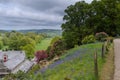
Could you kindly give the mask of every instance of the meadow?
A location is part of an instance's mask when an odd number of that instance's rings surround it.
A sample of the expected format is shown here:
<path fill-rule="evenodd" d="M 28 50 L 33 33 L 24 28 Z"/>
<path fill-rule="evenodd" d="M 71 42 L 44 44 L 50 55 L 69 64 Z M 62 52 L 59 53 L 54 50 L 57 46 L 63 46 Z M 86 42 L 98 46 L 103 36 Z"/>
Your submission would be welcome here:
<path fill-rule="evenodd" d="M 36 45 L 36 51 L 39 50 L 46 50 L 50 44 L 50 43 L 52 39 L 53 38 L 46 38 L 44 39 L 39 43 Z"/>

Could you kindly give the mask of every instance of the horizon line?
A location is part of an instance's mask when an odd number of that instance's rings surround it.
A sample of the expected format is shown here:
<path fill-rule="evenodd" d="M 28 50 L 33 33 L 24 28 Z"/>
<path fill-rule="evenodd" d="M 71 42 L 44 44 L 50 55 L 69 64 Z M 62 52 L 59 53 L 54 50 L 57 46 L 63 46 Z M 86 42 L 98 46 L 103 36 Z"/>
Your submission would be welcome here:
<path fill-rule="evenodd" d="M 63 30 L 61 29 L 0 29 L 0 30 L 7 31 L 11 31 L 16 30 L 14 31 L 26 30 Z"/>

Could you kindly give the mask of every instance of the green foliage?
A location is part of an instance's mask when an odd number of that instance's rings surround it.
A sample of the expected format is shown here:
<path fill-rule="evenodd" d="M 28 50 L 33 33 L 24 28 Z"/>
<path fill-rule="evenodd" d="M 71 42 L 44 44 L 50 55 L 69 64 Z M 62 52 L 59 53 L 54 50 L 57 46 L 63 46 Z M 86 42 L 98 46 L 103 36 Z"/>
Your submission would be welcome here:
<path fill-rule="evenodd" d="M 37 43 L 39 43 L 44 37 L 45 36 L 41 34 L 37 34 L 33 32 L 29 32 L 25 34 L 27 36 L 32 39 Z"/>
<path fill-rule="evenodd" d="M 2 49 L 6 50 L 7 47 L 7 50 L 24 50 L 26 52 L 26 56 L 29 58 L 35 57 L 34 56 L 34 55 L 36 44 L 40 44 L 38 43 L 42 42 L 40 41 L 44 39 L 44 35 L 43 34 L 29 33 L 24 34 L 19 32 L 14 31 L 10 32 L 6 32 L 6 33 L 1 35 L 2 39 L 0 39 L 0 44 L 1 46 L 3 41 L 3 44 L 4 48 Z"/>
<path fill-rule="evenodd" d="M 34 57 L 35 47 L 30 44 L 28 44 L 24 46 L 23 45 L 22 50 L 24 50 L 25 51 L 27 58 L 33 58 Z"/>
<path fill-rule="evenodd" d="M 1 39 L 0 41 L 0 49 L 4 48 L 3 47 L 3 43 Z"/>
<path fill-rule="evenodd" d="M 72 55 L 78 51 L 85 51 L 84 53 L 86 54 L 82 54 L 78 57 L 65 62 L 59 65 L 52 69 L 47 70 L 44 74 L 35 74 L 34 70 L 35 72 L 37 69 L 38 71 L 39 67 L 40 66 L 36 65 L 27 73 L 25 73 L 21 72 L 21 71 L 16 74 L 11 74 L 6 76 L 3 80 L 96 80 L 94 76 L 94 67 L 93 62 L 94 48 L 97 48 L 98 56 L 98 61 L 99 73 L 103 64 L 103 62 L 101 58 L 101 48 L 102 44 L 101 43 L 97 43 L 95 44 L 89 44 L 85 45 L 75 48 L 72 49 L 66 52 L 68 53 L 63 56 L 66 56 L 63 58 L 66 58 L 68 56 Z M 82 60 L 81 58 L 82 56 Z M 63 59 L 62 57 L 61 59 Z"/>
<path fill-rule="evenodd" d="M 37 64 L 35 65 L 30 69 L 29 74 L 29 75 L 34 73 L 34 71 L 36 71 L 40 69 L 39 65 Z"/>
<path fill-rule="evenodd" d="M 50 44 L 50 43 L 52 39 L 53 38 L 46 38 L 42 40 L 41 41 L 41 42 L 37 44 L 36 44 L 35 48 L 37 49 L 35 49 L 36 51 L 41 50 L 46 50 Z"/>
<path fill-rule="evenodd" d="M 96 40 L 103 42 L 107 39 L 108 36 L 107 33 L 103 32 L 99 32 L 98 34 L 97 32 L 95 36 Z"/>
<path fill-rule="evenodd" d="M 49 59 L 51 59 L 56 56 L 61 56 L 59 55 L 63 54 L 64 50 L 65 50 L 65 46 L 63 41 L 64 40 L 60 39 L 56 41 L 52 44 L 52 45 L 47 48 L 47 51 Z"/>
<path fill-rule="evenodd" d="M 27 73 L 21 72 L 23 71 L 19 71 L 15 74 L 11 74 L 7 75 L 2 79 L 5 80 L 43 80 L 41 74 L 37 74 L 35 75 L 34 71 L 38 70 L 39 69 L 39 65 L 34 65 L 31 70 Z"/>
<path fill-rule="evenodd" d="M 114 39 L 114 37 L 110 37 L 110 36 L 106 38 L 106 40 L 112 43 Z"/>
<path fill-rule="evenodd" d="M 86 36 L 82 41 L 82 44 L 94 43 L 95 42 L 95 38 L 94 35 L 88 35 L 90 36 Z"/>
<path fill-rule="evenodd" d="M 23 72 L 22 71 L 18 71 L 17 74 L 10 74 L 6 76 L 3 80 L 27 80 L 28 76 Z"/>
<path fill-rule="evenodd" d="M 29 37 L 23 36 L 25 37 L 23 37 L 19 40 L 20 44 L 19 48 L 20 46 L 20 48 L 26 46 L 27 44 L 31 44 L 34 48 L 36 44 L 35 40 L 34 40 Z"/>
<path fill-rule="evenodd" d="M 64 58 L 60 58 L 64 60 L 63 61 L 65 62 L 61 64 L 52 69 L 47 70 L 44 74 L 44 79 L 42 80 L 46 79 L 44 80 L 66 80 L 64 79 L 68 80 L 66 79 L 71 80 L 96 80 L 94 76 L 94 63 L 93 65 L 94 60 L 93 59 L 94 51 L 95 47 L 97 49 L 98 57 L 98 65 L 100 71 L 103 64 L 103 62 L 101 58 L 101 48 L 102 44 L 101 43 L 97 43 L 95 44 L 89 44 L 85 45 L 75 48 L 72 49 L 68 51 L 67 52 L 64 57 Z M 70 61 L 64 61 L 66 59 L 63 59 L 69 56 L 72 55 L 78 51 L 82 51 L 82 53 L 84 54 L 79 55 L 81 56 L 73 59 L 68 60 Z M 83 51 L 84 51 L 86 52 L 83 53 Z"/>
<path fill-rule="evenodd" d="M 51 44 L 51 47 L 54 43 L 60 39 L 61 38 L 57 36 L 55 37 L 51 40 L 50 46 Z"/>
<path fill-rule="evenodd" d="M 10 38 L 9 39 L 9 43 L 8 44 L 10 49 L 16 50 L 20 50 L 20 43 L 21 45 L 20 41 L 23 35 L 23 34 L 16 32 L 12 31 L 14 32 L 11 32 L 7 34 L 6 33 L 6 37 Z"/>
<path fill-rule="evenodd" d="M 3 44 L 5 46 L 9 45 L 9 41 L 10 42 L 7 36 L 4 35 L 3 37 L 5 38 L 2 38 Z"/>
<path fill-rule="evenodd" d="M 62 30 L 49 29 L 33 29 L 29 30 L 21 30 L 18 32 L 27 33 L 32 33 L 43 34 L 45 38 L 51 38 L 55 36 L 61 36 Z M 1 31 L 0 30 L 0 32 L 1 32 Z"/>
<path fill-rule="evenodd" d="M 63 36 L 63 38 L 66 44 L 67 48 L 71 48 L 75 46 L 73 45 L 81 45 L 81 41 L 84 37 L 85 36 L 90 33 L 90 32 L 89 28 L 86 28 L 84 20 L 85 22 L 88 11 L 89 7 L 90 7 L 89 4 L 88 4 L 83 1 L 79 2 L 78 2 L 74 5 L 72 5 L 68 6 L 66 10 L 65 11 L 66 14 L 63 19 L 64 21 L 65 19 L 65 23 L 62 24 Z"/>
<path fill-rule="evenodd" d="M 95 34 L 99 32 L 105 32 L 110 36 L 116 36 L 117 34 L 120 35 L 120 13 L 119 15 L 120 9 L 120 1 L 116 0 L 93 0 L 92 3 L 89 4 L 84 1 L 80 1 L 76 3 L 73 5 L 68 6 L 66 10 L 65 8 L 65 14 L 63 19 L 65 23 L 63 23 L 61 27 L 62 27 L 63 32 L 62 35 L 68 49 L 69 48 L 75 47 L 73 46 L 75 45 L 81 45 L 81 40 L 83 40 L 84 36 L 88 36 L 90 34 Z"/>

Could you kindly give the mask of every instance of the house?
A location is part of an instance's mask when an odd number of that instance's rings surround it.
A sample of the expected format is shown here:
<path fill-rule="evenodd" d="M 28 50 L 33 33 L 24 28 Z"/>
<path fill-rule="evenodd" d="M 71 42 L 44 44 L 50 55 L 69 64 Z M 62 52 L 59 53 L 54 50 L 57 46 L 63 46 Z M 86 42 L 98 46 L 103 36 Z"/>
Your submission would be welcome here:
<path fill-rule="evenodd" d="M 23 51 L 1 51 L 0 54 L 0 75 L 3 75 L 11 73 L 15 74 L 16 73 L 20 70 L 24 72 L 26 72 L 33 66 L 33 62 L 27 59 L 26 60 L 25 52 Z"/>

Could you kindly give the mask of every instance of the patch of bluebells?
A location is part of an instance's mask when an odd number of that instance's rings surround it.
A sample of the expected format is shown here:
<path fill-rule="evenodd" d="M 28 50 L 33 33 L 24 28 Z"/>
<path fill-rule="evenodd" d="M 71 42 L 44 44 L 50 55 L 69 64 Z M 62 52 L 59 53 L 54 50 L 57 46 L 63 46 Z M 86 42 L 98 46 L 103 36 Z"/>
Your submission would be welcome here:
<path fill-rule="evenodd" d="M 49 67 L 40 69 L 40 71 L 43 75 L 45 71 L 49 69 L 53 69 L 59 65 L 66 62 L 74 59 L 80 57 L 78 58 L 82 59 L 82 56 L 81 55 L 86 53 L 89 49 L 85 48 L 84 49 L 80 49 L 75 52 L 73 53 L 75 54 L 71 54 L 67 55 L 64 59 L 61 59 L 48 66 Z"/>
<path fill-rule="evenodd" d="M 72 60 L 76 58 L 80 58 L 78 59 L 82 60 L 82 55 L 88 53 L 86 52 L 91 50 L 91 48 L 82 48 L 76 51 L 71 54 L 66 55 L 65 58 L 59 60 L 49 65 L 48 67 L 40 69 L 39 71 L 35 72 L 35 74 L 39 73 L 40 71 L 44 76 L 44 73 L 46 70 L 53 69 L 61 64 L 62 64 L 68 61 Z M 101 51 L 101 47 L 100 49 L 97 49 L 97 51 Z M 91 57 L 92 59 L 92 54 Z"/>

